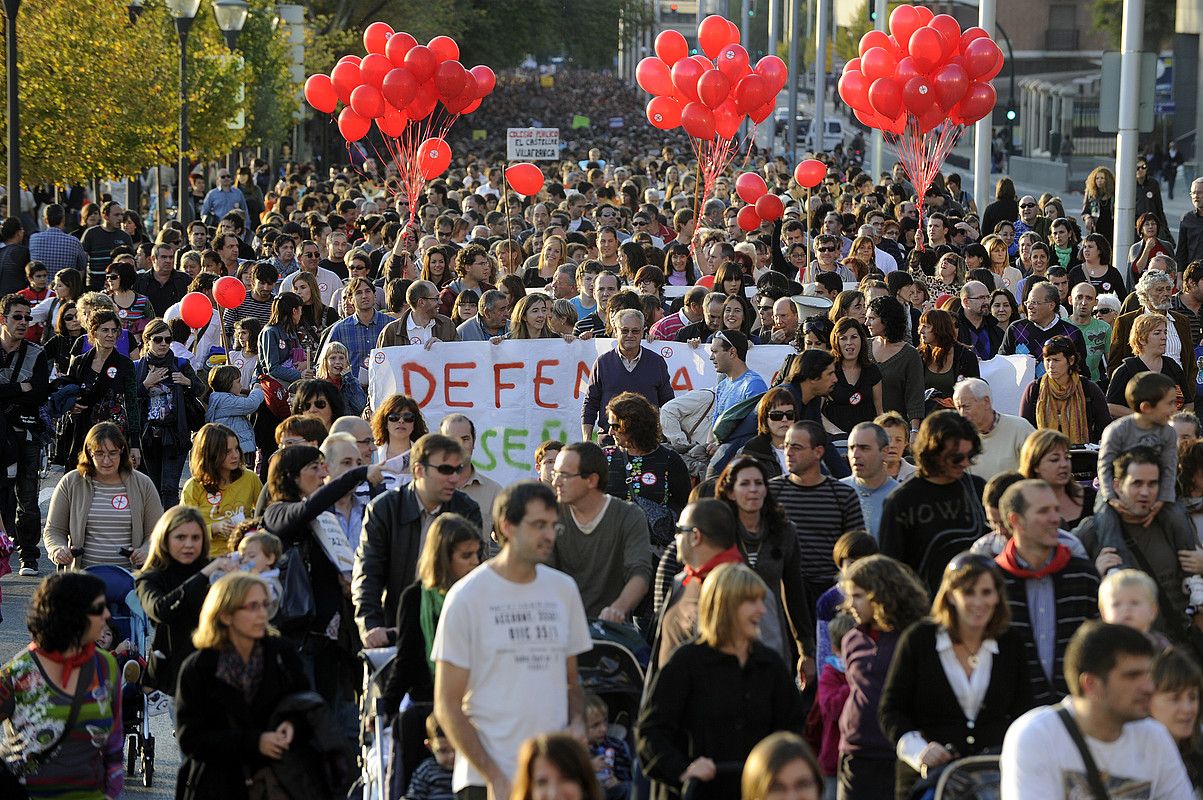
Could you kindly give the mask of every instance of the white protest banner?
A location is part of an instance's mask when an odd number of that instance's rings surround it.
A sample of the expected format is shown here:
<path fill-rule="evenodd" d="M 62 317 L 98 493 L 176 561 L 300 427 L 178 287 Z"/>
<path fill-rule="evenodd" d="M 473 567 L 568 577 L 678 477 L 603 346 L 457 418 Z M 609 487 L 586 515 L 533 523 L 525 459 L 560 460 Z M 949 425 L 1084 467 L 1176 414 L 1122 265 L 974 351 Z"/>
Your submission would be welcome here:
<path fill-rule="evenodd" d="M 1023 391 L 1035 378 L 1036 360 L 1030 356 L 1024 355 L 1001 355 L 980 363 L 980 377 L 990 385 L 994 410 L 1001 413 L 1019 416 Z"/>
<path fill-rule="evenodd" d="M 531 128 L 507 128 L 507 160 L 514 161 L 558 160 L 560 156 L 560 137 L 558 128 Z"/>
<path fill-rule="evenodd" d="M 593 363 L 598 356 L 614 348 L 613 338 L 566 343 L 558 338 L 500 342 L 437 342 L 429 351 L 416 346 L 378 348 L 371 353 L 369 393 L 372 407 L 377 408 L 392 394 L 403 393 L 415 398 L 430 429 L 434 430 L 445 415 L 458 412 L 471 417 L 478 432 L 473 464 L 502 484 L 533 475 L 533 451 L 543 440 L 580 441 L 581 411 Z M 673 342 L 653 342 L 647 348 L 665 358 L 674 389 L 678 394 L 700 388 L 713 388 L 718 382 L 706 348 Z M 764 345 L 751 348 L 747 364 L 769 382 L 793 348 L 782 345 Z"/>

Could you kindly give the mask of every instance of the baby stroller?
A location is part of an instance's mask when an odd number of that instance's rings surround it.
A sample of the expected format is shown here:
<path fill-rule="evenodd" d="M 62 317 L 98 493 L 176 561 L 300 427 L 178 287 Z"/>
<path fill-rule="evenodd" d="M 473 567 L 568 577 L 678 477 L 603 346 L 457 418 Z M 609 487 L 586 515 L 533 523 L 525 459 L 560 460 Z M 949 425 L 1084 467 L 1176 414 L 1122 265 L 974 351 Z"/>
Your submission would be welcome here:
<path fill-rule="evenodd" d="M 998 800 L 1001 793 L 1000 759 L 998 755 L 978 755 L 959 759 L 948 764 L 940 773 L 933 791 L 930 787 L 922 796 L 935 800 Z M 911 796 L 917 797 L 920 788 L 916 787 L 916 793 Z"/>
<path fill-rule="evenodd" d="M 609 735 L 626 742 L 631 753 L 635 753 L 634 725 L 637 718 L 644 682 L 644 665 L 650 655 L 650 649 L 634 626 L 627 624 L 616 624 L 600 620 L 590 620 L 589 627 L 593 648 L 577 657 L 578 672 L 584 691 L 598 695 L 606 704 L 609 710 Z"/>
<path fill-rule="evenodd" d="M 361 800 L 390 800 L 402 796 L 406 788 L 404 770 L 398 769 L 401 759 L 394 741 L 393 729 L 388 723 L 398 710 L 387 708 L 383 696 L 396 652 L 396 647 L 366 648 L 359 653 L 364 665 L 364 679 L 360 703 L 360 765 L 362 772 L 356 788 Z"/>
<path fill-rule="evenodd" d="M 94 565 L 84 570 L 101 579 L 105 585 L 105 595 L 112 621 L 121 638 L 130 641 L 134 655 L 144 656 L 148 652 L 151 638 L 151 625 L 136 595 L 134 576 L 126 569 L 113 565 Z M 148 698 L 138 683 L 127 684 L 123 682 L 122 694 L 123 716 L 123 731 L 126 742 L 126 773 L 132 776 L 140 766 L 143 786 L 152 787 L 154 771 L 155 740 L 150 731 Z"/>

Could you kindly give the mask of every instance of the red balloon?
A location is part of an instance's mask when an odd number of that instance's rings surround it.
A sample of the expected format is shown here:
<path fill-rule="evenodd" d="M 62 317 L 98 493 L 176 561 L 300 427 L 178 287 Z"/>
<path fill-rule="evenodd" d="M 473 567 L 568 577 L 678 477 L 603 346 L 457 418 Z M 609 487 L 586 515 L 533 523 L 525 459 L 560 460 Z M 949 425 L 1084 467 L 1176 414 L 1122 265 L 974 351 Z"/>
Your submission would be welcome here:
<path fill-rule="evenodd" d="M 360 66 L 362 78 L 364 83 L 377 89 L 381 89 L 384 78 L 394 67 L 392 63 L 386 56 L 375 53 L 369 53 L 362 61 Z"/>
<path fill-rule="evenodd" d="M 916 67 L 913 57 L 908 55 L 899 60 L 894 72 L 893 77 L 903 84 L 911 78 L 926 75 Z"/>
<path fill-rule="evenodd" d="M 785 85 L 788 79 L 788 71 L 784 62 L 778 57 L 774 55 L 768 55 L 761 58 L 757 63 L 755 72 L 763 77 L 769 82 L 771 94 L 776 95 Z"/>
<path fill-rule="evenodd" d="M 937 105 L 933 105 L 922 114 L 917 117 L 916 121 L 922 133 L 928 133 L 939 125 L 948 120 L 946 112 Z"/>
<path fill-rule="evenodd" d="M 654 127 L 661 130 L 668 130 L 678 127 L 681 123 L 681 104 L 673 97 L 665 95 L 652 98 L 647 107 L 646 113 L 650 124 Z"/>
<path fill-rule="evenodd" d="M 317 111 L 328 114 L 333 112 L 337 106 L 338 98 L 337 93 L 329 76 L 324 74 L 316 74 L 310 76 L 306 81 L 304 88 L 304 94 L 308 103 Z"/>
<path fill-rule="evenodd" d="M 742 78 L 736 85 L 733 95 L 736 108 L 739 113 L 746 114 L 763 105 L 772 95 L 768 81 L 760 75 L 753 73 Z"/>
<path fill-rule="evenodd" d="M 419 84 L 413 74 L 406 69 L 398 67 L 393 69 L 386 75 L 382 85 L 381 91 L 386 101 L 399 110 L 403 110 L 412 102 L 418 91 Z"/>
<path fill-rule="evenodd" d="M 689 102 L 682 110 L 682 126 L 691 137 L 706 140 L 714 138 L 715 134 L 715 122 L 713 112 L 700 102 Z"/>
<path fill-rule="evenodd" d="M 671 69 L 672 82 L 680 96 L 689 101 L 699 101 L 697 90 L 697 83 L 704 71 L 693 59 L 681 59 Z"/>
<path fill-rule="evenodd" d="M 762 197 L 768 193 L 768 188 L 764 179 L 757 172 L 743 172 L 738 175 L 735 182 L 736 193 L 745 203 L 754 204 Z"/>
<path fill-rule="evenodd" d="M 932 83 L 935 90 L 937 102 L 942 108 L 951 109 L 962 99 L 969 87 L 970 81 L 968 75 L 962 66 L 956 63 L 949 63 L 940 68 L 932 77 Z"/>
<path fill-rule="evenodd" d="M 427 46 L 432 52 L 439 62 L 450 60 L 458 60 L 460 55 L 458 44 L 450 37 L 446 36 L 437 36 L 430 40 Z"/>
<path fill-rule="evenodd" d="M 915 7 L 907 5 L 900 5 L 891 12 L 889 22 L 889 28 L 897 43 L 900 50 L 907 50 L 912 34 L 924 24 L 921 20 L 920 16 Z"/>
<path fill-rule="evenodd" d="M 848 60 L 845 64 L 841 74 L 850 71 L 862 71 L 861 61 L 859 57 Z"/>
<path fill-rule="evenodd" d="M 448 168 L 451 158 L 451 150 L 446 141 L 437 137 L 431 137 L 420 144 L 417 156 L 417 164 L 420 172 L 425 180 L 432 180 L 441 174 Z"/>
<path fill-rule="evenodd" d="M 428 47 L 421 45 L 416 45 L 409 50 L 405 57 L 404 62 L 405 67 L 411 71 L 419 84 L 423 84 L 433 76 L 438 63 L 434 54 Z"/>
<path fill-rule="evenodd" d="M 714 110 L 716 133 L 720 138 L 729 139 L 736 135 L 745 115 L 738 112 L 733 99 L 729 98 Z"/>
<path fill-rule="evenodd" d="M 897 67 L 897 60 L 883 48 L 871 48 L 860 58 L 861 71 L 870 82 L 879 78 L 893 76 Z"/>
<path fill-rule="evenodd" d="M 370 54 L 385 55 L 387 43 L 393 34 L 393 28 L 386 23 L 377 21 L 371 24 L 366 28 L 363 34 L 363 41 L 366 51 Z"/>
<path fill-rule="evenodd" d="M 780 197 L 773 194 L 765 194 L 756 201 L 755 206 L 756 214 L 761 219 L 768 222 L 775 221 L 783 216 L 784 212 L 784 204 Z"/>
<path fill-rule="evenodd" d="M 459 94 L 453 97 L 447 98 L 448 97 L 441 98 L 445 108 L 452 114 L 460 114 L 473 102 L 478 99 L 477 94 L 477 88 L 474 82 L 469 75 L 465 72 L 467 79 L 464 90 Z M 470 87 L 467 83 L 471 83 Z"/>
<path fill-rule="evenodd" d="M 727 24 L 729 29 L 729 42 L 736 43 L 741 43 L 741 32 L 739 26 L 730 20 L 727 20 Z"/>
<path fill-rule="evenodd" d="M 944 40 L 940 33 L 933 29 L 925 26 L 915 31 L 910 40 L 908 50 L 917 69 L 923 74 L 927 74 L 941 62 L 944 54 Z"/>
<path fill-rule="evenodd" d="M 357 66 L 361 64 L 361 57 L 354 55 L 345 55 L 338 60 L 337 64 L 348 62 L 353 64 Z"/>
<path fill-rule="evenodd" d="M 967 28 L 960 36 L 959 50 L 963 53 L 971 42 L 979 38 L 990 38 L 989 32 L 980 27 L 975 27 Z"/>
<path fill-rule="evenodd" d="M 698 33 L 698 41 L 707 57 L 715 58 L 724 46 L 734 41 L 738 41 L 738 37 L 732 38 L 730 25 L 726 19 L 718 15 L 709 15 L 699 24 Z"/>
<path fill-rule="evenodd" d="M 339 116 L 338 123 L 340 132 L 347 142 L 353 142 L 363 138 L 370 129 L 371 120 L 359 115 L 351 107 L 344 107 Z"/>
<path fill-rule="evenodd" d="M 247 291 L 245 286 L 240 279 L 227 275 L 217 279 L 213 287 L 214 298 L 219 307 L 226 309 L 235 309 L 242 305 L 246 297 Z"/>
<path fill-rule="evenodd" d="M 385 107 L 385 101 L 380 91 L 374 87 L 365 84 L 356 88 L 351 95 L 351 107 L 356 114 L 367 119 L 373 119 L 383 115 Z"/>
<path fill-rule="evenodd" d="M 480 107 L 481 103 L 481 98 L 478 97 L 461 112 L 461 113 L 466 115 L 474 112 Z"/>
<path fill-rule="evenodd" d="M 882 129 L 882 124 L 880 118 L 875 112 L 869 111 L 863 111 L 859 109 L 854 109 L 854 115 L 861 123 L 873 129 Z"/>
<path fill-rule="evenodd" d="M 696 62 L 701 67 L 703 72 L 715 67 L 714 61 L 701 54 L 696 54 L 690 57 L 690 59 Z"/>
<path fill-rule="evenodd" d="M 342 62 L 335 66 L 331 74 L 332 84 L 340 100 L 345 104 L 349 104 L 352 91 L 362 83 L 362 75 L 359 65 L 351 62 Z"/>
<path fill-rule="evenodd" d="M 697 93 L 701 102 L 710 109 L 715 109 L 728 98 L 731 88 L 731 82 L 723 73 L 716 69 L 712 69 L 703 74 L 697 82 Z"/>
<path fill-rule="evenodd" d="M 896 57 L 895 48 L 889 37 L 885 32 L 876 29 L 866 32 L 861 38 L 858 49 L 858 54 L 863 57 L 867 51 L 875 47 L 881 47 Z"/>
<path fill-rule="evenodd" d="M 400 67 L 405 63 L 404 59 L 409 50 L 417 44 L 416 39 L 408 33 L 404 32 L 395 32 L 389 39 L 385 49 L 385 54 L 395 66 Z"/>
<path fill-rule="evenodd" d="M 934 12 L 929 8 L 922 6 L 915 6 L 915 11 L 919 15 L 920 25 L 927 25 L 935 16 Z"/>
<path fill-rule="evenodd" d="M 971 124 L 985 117 L 991 113 L 996 103 L 996 91 L 990 83 L 973 82 L 958 106 L 959 114 L 965 124 Z"/>
<path fill-rule="evenodd" d="M 453 60 L 447 60 L 440 63 L 436 69 L 435 76 L 435 81 L 442 99 L 448 99 L 460 96 L 468 86 L 468 82 L 471 78 L 460 62 Z M 475 92 L 475 83 L 473 79 L 472 94 L 474 100 Z"/>
<path fill-rule="evenodd" d="M 837 87 L 842 100 L 849 106 L 857 110 L 868 112 L 872 110 L 868 100 L 868 90 L 871 82 L 859 71 L 852 71 L 844 74 L 840 79 Z"/>
<path fill-rule="evenodd" d="M 827 167 L 825 163 L 816 159 L 807 159 L 798 164 L 794 172 L 794 179 L 799 185 L 805 188 L 813 188 L 819 185 L 825 177 L 827 172 Z"/>
<path fill-rule="evenodd" d="M 211 320 L 213 313 L 212 303 L 206 295 L 200 292 L 190 292 L 183 297 L 180 303 L 180 317 L 190 328 L 196 330 L 205 327 Z M 245 296 L 245 287 L 242 287 L 244 298 Z"/>
<path fill-rule="evenodd" d="M 674 87 L 670 70 L 666 62 L 657 57 L 646 57 L 639 62 L 636 69 L 636 77 L 638 85 L 645 91 L 654 96 L 667 95 L 672 94 Z"/>
<path fill-rule="evenodd" d="M 748 116 L 752 119 L 755 124 L 763 123 L 767 119 L 775 112 L 775 102 L 771 99 L 761 107 L 750 112 Z"/>
<path fill-rule="evenodd" d="M 870 105 L 876 113 L 887 119 L 894 120 L 903 110 L 903 105 L 901 88 L 895 79 L 886 77 L 878 79 L 871 84 L 868 93 L 868 97 Z"/>
<path fill-rule="evenodd" d="M 666 66 L 671 67 L 678 61 L 688 55 L 689 46 L 684 36 L 678 31 L 671 29 L 667 29 L 660 32 L 655 39 L 655 53 Z"/>
<path fill-rule="evenodd" d="M 736 221 L 741 230 L 748 232 L 753 231 L 760 227 L 762 221 L 758 215 L 755 205 L 746 205 L 739 209 L 737 213 Z"/>
<path fill-rule="evenodd" d="M 1001 60 L 1001 51 L 991 39 L 982 37 L 971 41 L 965 49 L 961 57 L 962 62 L 968 75 L 972 79 L 982 79 L 995 65 L 996 59 Z"/>
<path fill-rule="evenodd" d="M 955 18 L 947 14 L 940 14 L 933 17 L 928 26 L 938 31 L 946 41 L 945 52 L 948 56 L 959 51 L 962 32 L 959 24 Z"/>
<path fill-rule="evenodd" d="M 415 120 L 424 119 L 432 113 L 439 100 L 437 88 L 432 79 L 419 86 L 416 97 L 405 110 L 410 119 Z"/>
<path fill-rule="evenodd" d="M 990 81 L 1000 73 L 1004 63 L 1004 57 L 1000 48 L 995 45 L 995 61 L 994 65 L 979 77 L 978 80 L 985 81 Z"/>
<path fill-rule="evenodd" d="M 523 162 L 509 166 L 505 171 L 505 176 L 510 186 L 520 194 L 528 197 L 536 195 L 543 188 L 545 177 L 539 167 L 532 163 Z"/>
<path fill-rule="evenodd" d="M 750 72 L 748 52 L 741 44 L 727 44 L 722 48 L 716 59 L 716 68 L 734 84 Z"/>
<path fill-rule="evenodd" d="M 922 76 L 911 77 L 903 86 L 902 93 L 904 106 L 909 113 L 917 117 L 923 115 L 932 105 L 935 99 L 935 92 L 928 79 Z"/>
<path fill-rule="evenodd" d="M 492 92 L 496 83 L 496 77 L 494 71 L 489 67 L 485 65 L 476 65 L 469 71 L 476 81 L 478 96 L 482 98 L 486 96 Z"/>
<path fill-rule="evenodd" d="M 375 120 L 377 127 L 384 136 L 396 138 L 400 137 L 409 121 L 409 119 L 405 112 L 390 105 L 386 107 L 384 115 Z"/>

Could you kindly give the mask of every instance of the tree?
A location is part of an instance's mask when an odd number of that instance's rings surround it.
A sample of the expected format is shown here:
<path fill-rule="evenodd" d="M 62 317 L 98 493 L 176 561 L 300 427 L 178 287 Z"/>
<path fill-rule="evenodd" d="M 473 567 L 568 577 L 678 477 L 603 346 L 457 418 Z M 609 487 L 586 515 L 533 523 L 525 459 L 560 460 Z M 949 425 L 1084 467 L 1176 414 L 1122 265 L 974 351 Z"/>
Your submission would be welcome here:
<path fill-rule="evenodd" d="M 289 69 L 291 62 L 285 27 L 274 25 L 275 8 L 271 0 L 251 0 L 251 12 L 238 39 L 237 48 L 244 56 L 246 65 L 249 69 L 246 106 L 247 120 L 245 134 L 240 144 L 244 146 L 272 145 L 287 139 L 298 106 L 297 89 L 292 80 Z"/>
<path fill-rule="evenodd" d="M 1143 49 L 1147 51 L 1159 51 L 1170 43 L 1175 32 L 1176 4 L 1175 0 L 1144 0 L 1144 26 Z M 1123 15 L 1122 10 L 1123 4 L 1122 0 L 1095 0 L 1093 8 L 1093 21 L 1095 29 L 1108 35 L 1113 46 L 1118 49 L 1121 42 Z"/>

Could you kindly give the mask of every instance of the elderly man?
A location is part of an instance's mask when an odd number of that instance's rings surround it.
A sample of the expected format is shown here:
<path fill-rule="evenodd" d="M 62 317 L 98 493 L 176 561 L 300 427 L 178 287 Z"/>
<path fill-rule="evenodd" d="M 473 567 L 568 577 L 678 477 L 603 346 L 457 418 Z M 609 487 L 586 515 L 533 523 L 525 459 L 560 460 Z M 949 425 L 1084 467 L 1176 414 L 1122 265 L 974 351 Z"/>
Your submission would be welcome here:
<path fill-rule="evenodd" d="M 1084 339 L 1077 327 L 1059 316 L 1061 297 L 1056 285 L 1049 282 L 1042 282 L 1032 288 L 1025 304 L 1028 312 L 1028 319 L 1017 319 L 1007 328 L 998 352 L 1004 355 L 1028 355 L 1036 360 L 1036 376 L 1041 377 L 1044 373 L 1042 354 L 1044 344 L 1056 335 L 1066 336 L 1073 341 L 1078 351 L 1079 370 L 1083 378 L 1089 378 L 1088 355 Z"/>
<path fill-rule="evenodd" d="M 1153 313 L 1166 316 L 1174 323 L 1167 326 L 1167 336 L 1165 356 L 1177 362 L 1183 369 L 1185 381 L 1188 385 L 1194 383 L 1197 370 L 1196 360 L 1193 356 L 1194 346 L 1189 318 L 1171 309 L 1173 286 L 1173 278 L 1159 270 L 1149 269 L 1143 273 L 1137 283 L 1135 290 L 1142 308 L 1120 315 L 1113 326 L 1107 363 L 1114 368 L 1133 354 L 1129 340 L 1134 321 L 1142 315 Z"/>
<path fill-rule="evenodd" d="M 595 426 L 605 429 L 606 419 L 602 412 L 612 398 L 626 390 L 640 394 L 658 408 L 674 398 L 674 394 L 666 361 L 661 355 L 643 347 L 644 317 L 640 310 L 624 309 L 615 314 L 615 327 L 617 335 L 617 348 L 596 358 L 590 373 L 590 379 L 582 409 L 582 437 L 586 442 L 592 439 Z"/>
<path fill-rule="evenodd" d="M 968 420 L 977 432 L 981 443 L 981 453 L 968 471 L 986 480 L 999 472 L 1018 469 L 1020 452 L 1026 437 L 1036 429 L 1023 417 L 999 413 L 993 407 L 990 385 L 979 378 L 968 378 L 956 383 L 953 394 L 953 400 L 956 411 Z"/>
<path fill-rule="evenodd" d="M 477 314 L 461 323 L 456 330 L 459 341 L 487 341 L 497 336 L 503 336 L 507 333 L 510 304 L 505 294 L 498 290 L 492 289 L 484 292 L 480 297 Z"/>
<path fill-rule="evenodd" d="M 1203 178 L 1197 178 L 1191 183 L 1190 192 L 1192 208 L 1183 215 L 1180 223 L 1177 246 L 1175 250 L 1175 260 L 1180 264 L 1188 264 L 1194 261 L 1203 259 Z"/>
<path fill-rule="evenodd" d="M 691 340 L 704 340 L 722 328 L 723 305 L 726 297 L 722 292 L 710 292 L 705 295 L 702 319 L 694 322 L 677 330 L 674 339 L 679 342 L 687 342 Z"/>
<path fill-rule="evenodd" d="M 993 358 L 998 352 L 1004 337 L 1004 332 L 997 320 L 989 311 L 991 295 L 985 284 L 978 281 L 967 281 L 960 291 L 961 308 L 957 315 L 958 340 L 973 349 L 980 361 Z"/>
<path fill-rule="evenodd" d="M 795 341 L 800 323 L 800 318 L 797 306 L 791 297 L 783 297 L 773 303 L 771 344 L 789 344 Z"/>

